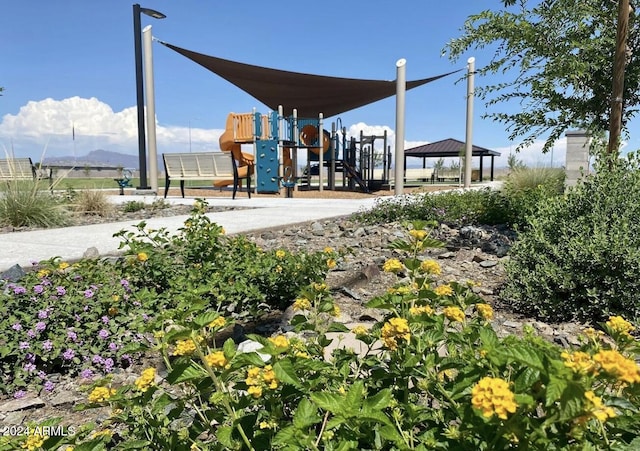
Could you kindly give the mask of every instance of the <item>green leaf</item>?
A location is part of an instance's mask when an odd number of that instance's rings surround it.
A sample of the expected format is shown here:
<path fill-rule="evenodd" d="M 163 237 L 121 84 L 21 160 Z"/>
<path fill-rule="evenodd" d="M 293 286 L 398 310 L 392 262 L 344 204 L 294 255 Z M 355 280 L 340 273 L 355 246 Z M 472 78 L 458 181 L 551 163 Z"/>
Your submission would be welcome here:
<path fill-rule="evenodd" d="M 499 340 L 496 333 L 494 329 L 489 327 L 483 327 L 479 329 L 479 336 L 484 348 L 488 349 L 492 349 L 496 348 Z"/>
<path fill-rule="evenodd" d="M 193 319 L 193 323 L 198 327 L 201 328 L 209 324 L 221 314 L 215 311 L 209 311 L 198 315 Z"/>
<path fill-rule="evenodd" d="M 232 437 L 233 432 L 234 428 L 230 426 L 221 426 L 216 429 L 216 437 L 219 442 L 227 448 L 230 449 L 234 448 L 234 445 Z"/>
<path fill-rule="evenodd" d="M 404 260 L 404 264 L 409 270 L 413 271 L 417 270 L 420 266 L 422 262 L 418 259 L 414 258 L 408 258 Z"/>
<path fill-rule="evenodd" d="M 312 393 L 311 396 L 312 401 L 321 408 L 332 413 L 336 415 L 344 416 L 345 410 L 344 408 L 346 403 L 344 395 L 342 396 L 330 393 Z"/>
<path fill-rule="evenodd" d="M 146 440 L 128 440 L 118 445 L 119 450 L 120 449 L 126 450 L 137 449 L 143 449 L 149 446 L 151 446 L 151 442 L 150 442 Z"/>
<path fill-rule="evenodd" d="M 557 402 L 561 398 L 564 391 L 567 387 L 567 381 L 564 379 L 558 378 L 551 375 L 548 383 L 546 389 L 546 395 L 545 406 L 548 407 Z"/>
<path fill-rule="evenodd" d="M 335 332 L 339 333 L 348 332 L 351 330 L 342 323 L 334 322 L 333 321 L 327 330 L 327 332 Z"/>
<path fill-rule="evenodd" d="M 170 384 L 174 384 L 190 380 L 199 379 L 207 376 L 206 371 L 194 363 L 190 361 L 185 363 L 179 364 L 174 366 L 173 370 L 169 373 L 166 379 Z"/>
<path fill-rule="evenodd" d="M 223 347 L 223 351 L 226 358 L 229 359 L 233 358 L 236 353 L 236 346 L 234 341 L 231 337 L 224 342 Z"/>
<path fill-rule="evenodd" d="M 391 425 L 383 425 L 379 430 L 380 436 L 386 440 L 393 442 L 397 444 L 404 444 L 404 440 L 402 436 L 398 431 L 395 426 Z"/>
<path fill-rule="evenodd" d="M 565 389 L 560 400 L 560 420 L 563 421 L 572 419 L 582 414 L 584 399 L 584 388 L 579 384 L 572 382 L 570 382 Z"/>
<path fill-rule="evenodd" d="M 235 370 L 247 366 L 255 366 L 262 367 L 265 363 L 261 357 L 255 351 L 250 353 L 240 353 L 236 354 L 231 364 L 231 369 Z"/>
<path fill-rule="evenodd" d="M 362 400 L 364 392 L 364 384 L 362 380 L 358 380 L 351 386 L 346 395 L 345 404 L 345 412 L 348 408 L 348 411 L 352 413 L 359 411 L 362 404 Z"/>
<path fill-rule="evenodd" d="M 381 410 L 386 408 L 390 405 L 391 399 L 391 391 L 388 389 L 383 389 L 375 395 L 368 398 L 364 400 L 363 408 L 366 409 L 377 410 Z"/>
<path fill-rule="evenodd" d="M 273 446 L 281 446 L 290 445 L 296 442 L 295 438 L 296 428 L 293 426 L 288 426 L 279 430 L 276 434 L 272 442 Z M 227 446 L 231 447 L 231 444 L 227 445 Z"/>
<path fill-rule="evenodd" d="M 307 398 L 303 398 L 299 404 L 294 414 L 293 420 L 293 424 L 297 429 L 302 430 L 306 429 L 311 426 L 322 421 L 322 418 L 318 415 L 316 406 Z"/>
<path fill-rule="evenodd" d="M 389 310 L 393 308 L 393 304 L 389 302 L 386 298 L 382 297 L 377 297 L 372 299 L 365 304 L 366 307 L 371 308 L 376 308 Z"/>
<path fill-rule="evenodd" d="M 536 350 L 524 345 L 515 344 L 510 346 L 506 346 L 499 348 L 498 353 L 510 361 L 514 361 L 529 367 L 535 368 L 544 372 L 543 358 Z"/>
<path fill-rule="evenodd" d="M 295 371 L 295 369 L 290 359 L 284 359 L 277 362 L 273 365 L 273 369 L 275 373 L 277 380 L 294 386 L 298 388 L 302 388 L 302 384 Z"/>

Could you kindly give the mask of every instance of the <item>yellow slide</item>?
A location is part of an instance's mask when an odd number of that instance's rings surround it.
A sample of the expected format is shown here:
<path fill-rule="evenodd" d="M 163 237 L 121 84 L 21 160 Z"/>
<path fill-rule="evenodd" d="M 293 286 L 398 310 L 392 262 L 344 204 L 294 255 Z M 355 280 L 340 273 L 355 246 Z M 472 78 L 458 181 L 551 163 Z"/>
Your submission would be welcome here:
<path fill-rule="evenodd" d="M 244 177 L 248 174 L 253 175 L 254 171 L 254 155 L 241 151 L 241 143 L 246 143 L 253 142 L 253 140 L 249 141 L 246 137 L 239 141 L 234 138 L 234 119 L 237 115 L 234 113 L 230 113 L 227 118 L 225 129 L 219 140 L 219 145 L 222 152 L 231 152 L 238 166 L 238 177 Z M 216 187 L 225 187 L 233 184 L 233 179 L 229 180 L 216 181 L 212 184 Z"/>

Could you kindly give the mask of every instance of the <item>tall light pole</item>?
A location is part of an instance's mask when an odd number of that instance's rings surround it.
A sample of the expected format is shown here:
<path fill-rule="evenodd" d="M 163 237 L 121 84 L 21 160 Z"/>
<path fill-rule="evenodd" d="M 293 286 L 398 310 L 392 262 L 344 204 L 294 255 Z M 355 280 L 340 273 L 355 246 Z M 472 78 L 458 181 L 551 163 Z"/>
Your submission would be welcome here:
<path fill-rule="evenodd" d="M 142 57 L 142 42 L 141 19 L 141 13 L 157 19 L 162 19 L 167 16 L 153 9 L 143 8 L 138 4 L 133 4 L 133 11 L 134 38 L 136 77 L 137 107 L 138 129 L 138 143 L 139 161 L 140 183 L 139 189 L 151 189 L 148 185 L 147 176 L 146 148 L 144 106 L 143 64 Z"/>

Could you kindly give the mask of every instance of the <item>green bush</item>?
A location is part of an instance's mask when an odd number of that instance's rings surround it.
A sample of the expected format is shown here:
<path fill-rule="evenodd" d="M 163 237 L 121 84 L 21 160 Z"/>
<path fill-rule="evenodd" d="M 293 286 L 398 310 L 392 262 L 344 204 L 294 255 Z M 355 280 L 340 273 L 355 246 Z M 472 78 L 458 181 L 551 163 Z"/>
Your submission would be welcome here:
<path fill-rule="evenodd" d="M 483 223 L 488 224 L 506 223 L 508 219 L 507 215 L 508 209 L 505 203 L 505 198 L 498 192 L 487 188 L 482 190 L 450 191 L 433 194 L 421 194 L 378 200 L 375 206 L 367 211 L 360 212 L 355 216 L 363 222 L 372 224 L 406 220 L 411 221 L 416 220 L 435 221 L 458 225 Z"/>
<path fill-rule="evenodd" d="M 0 185 L 0 223 L 16 227 L 53 227 L 62 226 L 68 224 L 67 212 L 63 205 L 48 191 L 48 187 L 38 180 L 33 181 L 12 181 Z"/>
<path fill-rule="evenodd" d="M 502 294 L 505 300 L 522 313 L 549 320 L 560 321 L 577 319 L 599 321 L 608 316 L 618 314 L 637 319 L 640 315 L 640 305 L 637 301 L 640 290 L 640 208 L 640 162 L 635 154 L 609 164 L 607 160 L 598 162 L 595 173 L 573 188 L 565 196 L 552 198 L 540 205 L 536 215 L 529 218 L 529 228 L 522 233 L 519 240 L 511 250 L 511 259 L 506 268 L 508 280 Z"/>
<path fill-rule="evenodd" d="M 141 201 L 128 201 L 123 204 L 122 209 L 125 212 L 136 212 L 142 210 L 146 207 L 145 203 Z"/>

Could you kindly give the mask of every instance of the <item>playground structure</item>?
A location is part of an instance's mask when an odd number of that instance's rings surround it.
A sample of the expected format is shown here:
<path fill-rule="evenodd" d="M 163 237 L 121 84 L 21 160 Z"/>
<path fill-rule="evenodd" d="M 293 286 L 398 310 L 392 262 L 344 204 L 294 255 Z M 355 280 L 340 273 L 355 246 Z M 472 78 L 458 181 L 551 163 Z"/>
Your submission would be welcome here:
<path fill-rule="evenodd" d="M 336 123 L 332 123 L 331 132 L 324 129 L 322 113 L 316 118 L 298 118 L 295 108 L 292 115 L 285 117 L 280 108 L 267 114 L 256 113 L 230 113 L 227 118 L 225 129 L 219 140 L 221 151 L 232 153 L 240 169 L 254 172 L 256 176 L 256 193 L 277 193 L 285 187 L 289 198 L 294 186 L 300 183 L 310 188 L 315 168 L 318 178 L 318 189 L 336 190 L 336 174 L 342 173 L 342 188 L 367 192 L 388 188 L 391 157 L 386 132 L 381 136 L 366 136 L 361 132 L 359 141 L 352 137 L 347 139 L 346 128 L 337 128 Z M 298 152 L 306 152 L 306 169 L 300 175 L 298 168 Z M 242 151 L 242 145 L 253 145 L 253 155 Z M 325 168 L 327 169 L 327 186 L 323 185 Z M 382 149 L 376 149 L 376 144 L 382 142 Z M 223 186 L 223 182 L 218 182 L 215 186 Z M 233 181 L 224 181 L 228 185 Z"/>

